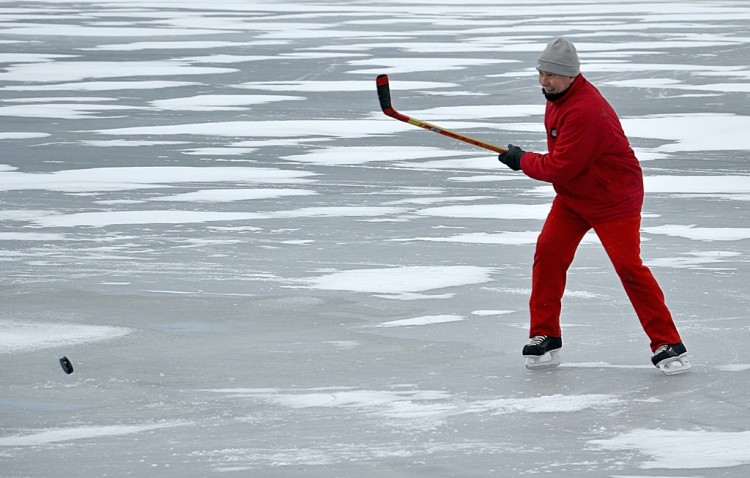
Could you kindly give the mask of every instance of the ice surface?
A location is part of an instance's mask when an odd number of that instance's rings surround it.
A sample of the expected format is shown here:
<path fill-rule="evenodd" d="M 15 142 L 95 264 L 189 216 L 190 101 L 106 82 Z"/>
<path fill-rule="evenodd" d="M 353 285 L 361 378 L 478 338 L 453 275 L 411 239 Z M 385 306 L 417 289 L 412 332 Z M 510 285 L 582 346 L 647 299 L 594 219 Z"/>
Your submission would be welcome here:
<path fill-rule="evenodd" d="M 750 236 L 749 2 L 601 1 L 405 0 L 401 2 L 204 0 L 41 0 L 3 2 L 0 65 L 0 302 L 0 473 L 3 477 L 100 476 L 417 477 L 553 476 L 582 478 L 743 477 L 750 475 L 748 271 Z M 389 73 L 393 105 L 404 113 L 496 144 L 545 151 L 544 102 L 536 82 L 536 57 L 549 40 L 564 33 L 577 44 L 584 73 L 616 108 L 645 172 L 642 256 L 658 278 L 695 366 L 689 375 L 665 377 L 651 365 L 647 340 L 595 234 L 586 234 L 571 269 L 563 309 L 562 367 L 532 374 L 523 367 L 534 245 L 554 194 L 551 187 L 504 168 L 494 154 L 383 116 L 373 77 Z M 68 356 L 76 370 L 67 376 L 58 362 Z"/>

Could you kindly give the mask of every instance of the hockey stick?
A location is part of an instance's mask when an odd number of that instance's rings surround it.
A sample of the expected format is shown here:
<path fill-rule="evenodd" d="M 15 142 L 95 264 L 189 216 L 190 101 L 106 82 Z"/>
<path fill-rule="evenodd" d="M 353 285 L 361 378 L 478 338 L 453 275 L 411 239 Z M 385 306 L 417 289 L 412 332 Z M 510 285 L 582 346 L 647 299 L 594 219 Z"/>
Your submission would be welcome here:
<path fill-rule="evenodd" d="M 448 137 L 499 153 L 507 153 L 507 148 L 494 145 L 447 129 L 401 114 L 392 107 L 390 94 L 389 79 L 387 75 L 381 73 L 376 79 L 377 92 L 381 108 L 384 114 L 400 121 L 405 122 Z"/>

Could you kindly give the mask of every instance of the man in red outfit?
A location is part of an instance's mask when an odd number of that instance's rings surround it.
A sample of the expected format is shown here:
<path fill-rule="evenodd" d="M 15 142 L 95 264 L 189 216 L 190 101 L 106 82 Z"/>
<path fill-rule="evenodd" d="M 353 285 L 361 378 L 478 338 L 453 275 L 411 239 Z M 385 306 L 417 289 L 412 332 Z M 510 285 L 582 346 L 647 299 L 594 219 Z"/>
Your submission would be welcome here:
<path fill-rule="evenodd" d="M 653 364 L 669 375 L 689 371 L 685 349 L 658 284 L 640 257 L 640 223 L 644 192 L 642 171 L 614 110 L 595 87 L 580 74 L 580 62 L 574 45 L 565 38 L 558 38 L 549 43 L 538 59 L 539 82 L 547 100 L 544 122 L 547 135 L 548 153 L 526 152 L 517 146 L 508 145 L 508 153 L 499 155 L 499 160 L 513 170 L 521 170 L 531 178 L 552 183 L 556 196 L 537 242 L 532 274 L 530 343 L 523 350 L 529 368 L 543 368 L 559 365 L 559 351 L 562 346 L 560 322 L 561 302 L 565 287 L 567 272 L 583 236 L 592 228 L 600 239 L 651 342 Z"/>

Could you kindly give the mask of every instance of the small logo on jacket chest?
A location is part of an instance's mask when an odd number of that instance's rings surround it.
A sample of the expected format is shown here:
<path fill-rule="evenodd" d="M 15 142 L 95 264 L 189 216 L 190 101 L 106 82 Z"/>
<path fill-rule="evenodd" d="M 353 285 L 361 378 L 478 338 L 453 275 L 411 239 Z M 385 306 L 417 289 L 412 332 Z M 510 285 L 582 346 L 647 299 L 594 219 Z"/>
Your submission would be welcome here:
<path fill-rule="evenodd" d="M 553 127 L 550 131 L 550 135 L 552 138 L 556 138 L 558 134 L 557 129 Z"/>

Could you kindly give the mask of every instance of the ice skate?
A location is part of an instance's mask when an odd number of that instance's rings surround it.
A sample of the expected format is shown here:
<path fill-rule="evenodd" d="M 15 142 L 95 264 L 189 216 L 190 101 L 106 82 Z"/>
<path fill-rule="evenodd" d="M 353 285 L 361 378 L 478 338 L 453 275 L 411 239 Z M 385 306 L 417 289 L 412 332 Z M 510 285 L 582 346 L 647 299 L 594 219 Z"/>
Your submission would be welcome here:
<path fill-rule="evenodd" d="M 666 375 L 675 375 L 688 372 L 692 367 L 687 358 L 687 351 L 682 342 L 676 344 L 660 346 L 654 353 L 652 357 L 652 362 L 660 371 Z"/>
<path fill-rule="evenodd" d="M 535 370 L 553 368 L 560 365 L 560 352 L 562 345 L 562 341 L 560 337 L 536 336 L 531 339 L 530 343 L 524 346 L 523 351 L 523 355 L 526 359 L 526 368 L 530 370 Z"/>

